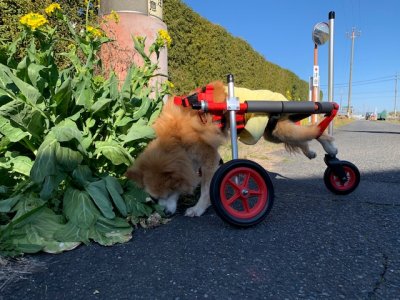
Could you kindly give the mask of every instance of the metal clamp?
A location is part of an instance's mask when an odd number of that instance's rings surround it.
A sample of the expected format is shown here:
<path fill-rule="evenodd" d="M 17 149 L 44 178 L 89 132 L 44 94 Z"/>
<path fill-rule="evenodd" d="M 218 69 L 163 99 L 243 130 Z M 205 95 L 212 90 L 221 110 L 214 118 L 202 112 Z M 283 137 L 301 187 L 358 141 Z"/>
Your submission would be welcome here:
<path fill-rule="evenodd" d="M 227 110 L 232 111 L 232 110 L 236 111 L 240 110 L 240 103 L 239 98 L 235 97 L 232 97 L 227 99 Z"/>

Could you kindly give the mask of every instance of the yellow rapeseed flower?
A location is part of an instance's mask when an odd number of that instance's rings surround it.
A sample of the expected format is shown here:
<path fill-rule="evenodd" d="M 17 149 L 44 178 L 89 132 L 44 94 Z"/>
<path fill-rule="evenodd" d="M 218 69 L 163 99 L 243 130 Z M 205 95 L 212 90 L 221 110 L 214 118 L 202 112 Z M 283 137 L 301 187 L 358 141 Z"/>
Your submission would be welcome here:
<path fill-rule="evenodd" d="M 20 23 L 23 25 L 28 27 L 34 31 L 38 28 L 48 23 L 48 21 L 42 14 L 34 13 L 30 13 L 25 15 L 20 18 Z"/>
<path fill-rule="evenodd" d="M 46 8 L 45 9 L 46 14 L 51 15 L 54 11 L 59 10 L 61 10 L 61 7 L 59 3 L 53 3 L 51 4 Z"/>
<path fill-rule="evenodd" d="M 118 24 L 120 20 L 120 15 L 119 17 L 118 13 L 113 10 L 112 10 L 110 14 L 107 16 L 107 20 L 112 21 L 113 21 Z"/>
<path fill-rule="evenodd" d="M 89 25 L 86 27 L 86 31 L 88 32 L 95 37 L 102 37 L 103 35 L 102 31 Z"/>
<path fill-rule="evenodd" d="M 171 46 L 172 40 L 167 30 L 162 29 L 161 28 L 158 32 L 159 35 L 162 40 L 166 43 L 169 48 L 170 44 Z"/>
<path fill-rule="evenodd" d="M 170 87 L 168 88 L 174 88 L 174 84 L 168 80 L 166 80 L 166 84 Z"/>

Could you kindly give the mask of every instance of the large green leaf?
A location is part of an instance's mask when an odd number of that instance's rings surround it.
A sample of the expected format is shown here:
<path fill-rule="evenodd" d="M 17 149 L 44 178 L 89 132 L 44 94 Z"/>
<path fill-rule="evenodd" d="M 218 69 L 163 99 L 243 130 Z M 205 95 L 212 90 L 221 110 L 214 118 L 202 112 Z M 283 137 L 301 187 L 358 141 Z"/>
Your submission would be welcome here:
<path fill-rule="evenodd" d="M 46 176 L 52 175 L 56 175 L 57 171 L 56 154 L 55 154 L 57 147 L 57 141 L 54 136 L 49 134 L 44 141 L 40 147 L 39 147 L 36 159 L 30 173 L 31 178 L 34 182 L 39 184 L 42 183 Z"/>
<path fill-rule="evenodd" d="M 30 222 L 30 218 L 35 218 L 31 216 L 34 215 L 36 210 L 42 209 L 44 207 L 45 201 L 34 195 L 30 194 L 20 194 L 21 197 L 13 208 L 13 211 L 16 211 L 16 213 L 14 217 L 13 216 L 13 221 L 18 221 L 19 225 L 23 222 Z"/>
<path fill-rule="evenodd" d="M 151 117 L 149 118 L 148 125 L 152 125 L 154 122 L 158 117 L 159 116 L 163 106 L 163 101 L 160 101 L 153 107 Z"/>
<path fill-rule="evenodd" d="M 82 140 L 82 133 L 78 128 L 76 124 L 76 123 L 71 120 L 67 119 L 64 120 L 64 121 L 52 128 L 52 132 L 53 132 L 56 139 L 60 142 L 66 142 L 70 141 L 74 139 L 79 142 Z"/>
<path fill-rule="evenodd" d="M 99 211 L 94 204 L 92 200 L 87 192 L 78 190 L 73 188 L 68 188 L 64 195 L 63 201 L 64 213 L 68 220 L 80 228 L 84 228 L 87 229 L 94 225 L 100 215 Z"/>
<path fill-rule="evenodd" d="M 29 157 L 25 156 L 19 155 L 15 157 L 12 157 L 10 160 L 11 165 L 12 163 L 12 171 L 22 174 L 26 176 L 29 176 L 33 165 L 33 162 Z"/>
<path fill-rule="evenodd" d="M 74 95 L 76 104 L 84 106 L 86 109 L 90 109 L 91 106 L 93 102 L 94 92 L 91 86 L 90 76 L 82 76 L 76 85 L 76 89 L 74 91 Z"/>
<path fill-rule="evenodd" d="M 0 212 L 5 213 L 9 213 L 18 201 L 20 200 L 21 196 L 22 195 L 18 195 L 14 197 L 8 199 L 0 200 Z"/>
<path fill-rule="evenodd" d="M 133 115 L 133 119 L 136 120 L 140 119 L 141 118 L 147 114 L 151 104 L 151 100 L 147 97 L 141 97 L 141 104 L 138 110 L 135 111 Z"/>
<path fill-rule="evenodd" d="M 118 99 L 119 95 L 119 91 L 118 84 L 119 86 L 119 81 L 117 77 L 114 72 L 112 72 L 107 82 L 108 85 L 109 83 L 109 91 L 111 99 L 115 100 Z"/>
<path fill-rule="evenodd" d="M 77 184 L 83 188 L 83 187 L 91 182 L 96 181 L 96 179 L 94 178 L 90 169 L 87 165 L 79 165 L 72 173 L 72 177 Z"/>
<path fill-rule="evenodd" d="M 64 171 L 67 172 L 71 172 L 76 169 L 81 162 L 82 162 L 83 158 L 82 154 L 78 151 L 73 150 L 67 147 L 64 147 L 57 143 L 55 149 L 55 154 L 58 166 Z"/>
<path fill-rule="evenodd" d="M 2 64 L 0 64 L 0 95 L 2 96 L 6 96 L 4 99 L 10 98 L 14 100 L 17 99 L 15 93 L 17 90 L 12 80 L 7 74 L 8 73 L 4 72 L 10 69 Z M 5 104 L 0 102 L 1 106 Z"/>
<path fill-rule="evenodd" d="M 28 72 L 28 76 L 32 84 L 38 91 L 42 92 L 45 85 L 45 80 L 41 75 L 41 71 L 45 69 L 47 69 L 47 67 L 33 63 L 29 64 L 27 72 Z"/>
<path fill-rule="evenodd" d="M 95 155 L 101 154 L 103 155 L 108 159 L 115 165 L 125 164 L 126 165 L 130 165 L 133 163 L 133 159 L 127 150 L 123 147 L 117 142 L 113 141 L 109 141 L 105 142 L 101 141 L 96 143 L 95 144 L 96 148 Z"/>
<path fill-rule="evenodd" d="M 137 217 L 148 216 L 152 213 L 152 209 L 148 202 L 147 201 L 148 194 L 143 191 L 145 190 L 141 189 L 140 189 L 135 186 L 130 186 L 129 190 L 128 191 L 124 193 L 123 197 L 127 207 L 129 213 L 133 216 Z"/>
<path fill-rule="evenodd" d="M 17 142 L 25 138 L 30 136 L 29 132 L 26 132 L 17 127 L 12 126 L 9 120 L 8 120 L 0 115 L 0 133 L 7 137 L 11 142 Z"/>
<path fill-rule="evenodd" d="M 54 175 L 50 175 L 46 176 L 42 185 L 42 190 L 41 188 L 40 195 L 41 199 L 48 200 L 53 196 L 53 193 L 66 178 L 67 177 L 66 173 L 62 172 L 58 172 L 58 173 Z"/>
<path fill-rule="evenodd" d="M 50 248 L 52 252 L 60 252 L 77 246 L 75 245 L 64 245 L 61 242 L 54 239 L 54 233 L 62 228 L 64 220 L 62 216 L 56 215 L 53 211 L 48 208 L 41 206 L 26 213 L 16 219 L 14 218 L 11 223 L 10 222 L 4 230 L 7 235 L 6 243 L 8 243 L 8 247 L 13 249 L 14 252 L 21 253 L 35 253 L 44 249 Z"/>
<path fill-rule="evenodd" d="M 11 121 L 15 122 L 20 128 L 26 132 L 30 133 L 35 139 L 41 139 L 43 131 L 48 128 L 48 122 L 39 111 L 35 111 L 32 107 L 27 105 L 19 100 L 13 100 L 1 106 L 0 107 L 0 114 Z"/>
<path fill-rule="evenodd" d="M 115 213 L 113 211 L 112 203 L 111 203 L 108 192 L 106 188 L 105 181 L 101 180 L 98 181 L 89 183 L 85 187 L 85 189 L 93 200 L 104 216 L 109 219 L 113 219 L 115 217 Z"/>
<path fill-rule="evenodd" d="M 94 102 L 94 104 L 90 107 L 90 111 L 94 114 L 102 110 L 106 109 L 108 104 L 112 101 L 113 101 L 111 98 L 103 97 L 98 99 Z"/>
<path fill-rule="evenodd" d="M 66 242 L 62 239 L 61 238 L 62 242 L 60 242 L 60 238 L 58 241 L 46 241 L 42 250 L 42 251 L 47 253 L 56 254 L 66 251 L 72 250 L 79 246 L 82 243 L 80 242 Z"/>
<path fill-rule="evenodd" d="M 100 217 L 91 232 L 91 238 L 100 244 L 106 246 L 110 246 L 116 243 L 124 243 L 128 241 L 132 238 L 132 228 L 126 220 L 120 218 L 116 218 L 111 220 L 101 217 Z"/>
<path fill-rule="evenodd" d="M 58 114 L 64 117 L 68 117 L 68 109 L 69 107 L 72 103 L 71 99 L 72 93 L 72 78 L 68 77 L 63 81 L 62 81 L 61 85 L 56 87 L 55 92 L 52 98 L 51 97 L 52 105 L 56 105 Z"/>
<path fill-rule="evenodd" d="M 129 117 L 125 116 L 120 120 L 118 120 L 115 124 L 116 127 L 123 127 L 127 125 L 131 122 L 133 121 L 133 119 Z"/>
<path fill-rule="evenodd" d="M 135 67 L 133 66 L 131 66 L 128 70 L 126 74 L 124 82 L 120 90 L 120 99 L 119 101 L 123 103 L 126 100 L 130 99 L 132 94 L 132 89 L 131 85 L 133 76 L 133 74 Z"/>
<path fill-rule="evenodd" d="M 121 195 L 122 193 L 123 195 L 123 190 L 120 184 L 116 178 L 110 176 L 106 176 L 103 180 L 105 181 L 106 185 L 106 187 L 115 205 L 122 216 L 126 217 L 127 215 L 127 208 L 125 203 Z"/>
<path fill-rule="evenodd" d="M 135 141 L 141 139 L 151 139 L 155 137 L 155 133 L 153 128 L 147 125 L 142 125 L 141 122 L 137 122 L 132 125 L 126 136 L 121 136 L 123 139 L 124 144 L 130 142 Z"/>
<path fill-rule="evenodd" d="M 11 69 L 5 66 L 0 64 L 0 72 L 2 71 L 7 74 L 7 75 L 18 88 L 21 93 L 25 97 L 26 101 L 30 103 L 32 106 L 41 111 L 40 110 L 45 107 L 38 107 L 39 103 L 43 98 L 41 94 L 38 89 L 37 89 L 33 86 L 25 82 L 16 76 L 12 73 Z"/>
<path fill-rule="evenodd" d="M 70 243 L 73 242 L 83 242 L 87 244 L 89 243 L 90 235 L 90 230 L 85 228 L 81 228 L 71 222 L 66 223 L 61 229 L 57 230 L 54 234 L 54 238 L 61 241 Z"/>

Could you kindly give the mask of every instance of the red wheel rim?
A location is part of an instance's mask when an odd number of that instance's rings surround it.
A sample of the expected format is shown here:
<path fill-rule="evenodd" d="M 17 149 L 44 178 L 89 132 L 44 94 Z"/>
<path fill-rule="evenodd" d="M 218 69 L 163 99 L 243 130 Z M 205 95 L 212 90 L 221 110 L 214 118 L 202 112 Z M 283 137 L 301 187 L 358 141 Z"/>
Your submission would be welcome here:
<path fill-rule="evenodd" d="M 347 166 L 343 166 L 346 175 L 348 180 L 343 184 L 341 181 L 339 177 L 337 177 L 332 171 L 329 178 L 332 185 L 336 190 L 341 191 L 346 191 L 350 189 L 355 185 L 356 181 L 356 175 L 352 168 L 351 168 Z"/>
<path fill-rule="evenodd" d="M 268 188 L 263 177 L 256 171 L 251 168 L 243 167 L 233 169 L 225 175 L 220 187 L 220 197 L 223 208 L 233 217 L 241 219 L 250 219 L 256 216 L 264 210 L 268 202 L 267 198 L 268 196 Z"/>

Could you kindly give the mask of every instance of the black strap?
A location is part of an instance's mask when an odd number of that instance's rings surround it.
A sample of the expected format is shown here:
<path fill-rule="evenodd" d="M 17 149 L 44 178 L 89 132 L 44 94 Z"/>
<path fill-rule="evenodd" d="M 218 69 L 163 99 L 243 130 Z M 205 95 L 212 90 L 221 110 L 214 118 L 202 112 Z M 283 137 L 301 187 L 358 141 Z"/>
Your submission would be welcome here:
<path fill-rule="evenodd" d="M 182 106 L 184 107 L 193 106 L 195 104 L 199 103 L 198 98 L 198 94 L 196 93 L 193 94 L 186 97 L 182 98 Z"/>

